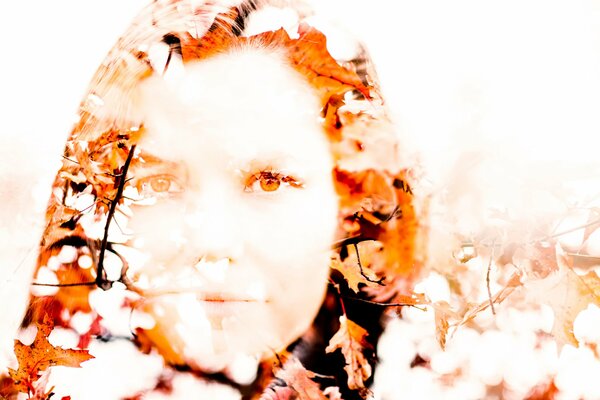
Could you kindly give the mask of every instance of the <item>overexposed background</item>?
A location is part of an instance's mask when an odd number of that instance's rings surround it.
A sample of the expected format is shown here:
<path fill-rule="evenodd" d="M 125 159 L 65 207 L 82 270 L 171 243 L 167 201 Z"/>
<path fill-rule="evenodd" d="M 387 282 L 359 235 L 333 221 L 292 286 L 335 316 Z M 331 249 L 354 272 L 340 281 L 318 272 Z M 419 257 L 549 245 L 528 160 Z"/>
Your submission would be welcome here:
<path fill-rule="evenodd" d="M 432 209 L 439 214 L 439 223 L 469 238 L 498 223 L 493 215 L 504 214 L 502 223 L 520 227 L 512 235 L 530 237 L 540 222 L 559 219 L 566 210 L 594 205 L 600 194 L 600 162 L 597 155 L 600 139 L 600 0 L 450 0 L 411 1 L 407 0 L 322 0 L 315 6 L 364 40 L 373 57 L 406 154 L 407 166 L 417 161 L 423 165 L 424 182 L 439 201 Z M 27 294 L 23 287 L 29 276 L 36 254 L 44 207 L 66 136 L 74 119 L 76 108 L 96 67 L 146 0 L 58 1 L 9 1 L 0 5 L 0 33 L 2 49 L 0 68 L 0 278 L 0 347 L 11 349 L 12 325 Z M 0 368 L 5 360 L 0 353 Z"/>

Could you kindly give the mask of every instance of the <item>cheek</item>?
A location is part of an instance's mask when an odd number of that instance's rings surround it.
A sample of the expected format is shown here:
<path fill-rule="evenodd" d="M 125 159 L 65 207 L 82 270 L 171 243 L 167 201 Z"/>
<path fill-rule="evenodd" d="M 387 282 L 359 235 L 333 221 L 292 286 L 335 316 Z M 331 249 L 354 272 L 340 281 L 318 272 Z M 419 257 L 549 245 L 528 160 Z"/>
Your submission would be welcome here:
<path fill-rule="evenodd" d="M 328 253 L 333 241 L 337 223 L 338 200 L 331 186 L 321 184 L 321 186 L 302 189 L 289 193 L 284 193 L 281 199 L 265 200 L 260 198 L 252 200 L 242 214 L 244 234 L 248 251 L 259 257 L 276 261 L 286 262 L 304 259 L 308 261 L 313 257 Z M 294 268 L 298 263 L 292 262 L 286 269 Z"/>
<path fill-rule="evenodd" d="M 246 220 L 249 226 L 254 227 L 254 233 L 247 236 L 249 242 L 246 247 L 263 273 L 271 280 L 277 306 L 286 309 L 280 318 L 292 317 L 297 318 L 296 312 L 313 316 L 321 301 L 327 284 L 329 272 L 329 259 L 337 223 L 338 199 L 330 185 L 319 187 L 305 188 L 275 204 L 271 204 L 266 207 L 252 207 L 247 213 L 245 218 L 261 218 L 261 224 Z"/>
<path fill-rule="evenodd" d="M 134 246 L 140 250 L 150 255 L 155 259 L 162 260 L 168 260 L 178 253 L 183 246 L 185 246 L 187 240 L 183 237 L 184 219 L 183 207 L 178 200 L 163 201 L 151 206 L 132 206 L 132 216 L 129 220 L 127 226 L 130 230 L 134 241 Z"/>

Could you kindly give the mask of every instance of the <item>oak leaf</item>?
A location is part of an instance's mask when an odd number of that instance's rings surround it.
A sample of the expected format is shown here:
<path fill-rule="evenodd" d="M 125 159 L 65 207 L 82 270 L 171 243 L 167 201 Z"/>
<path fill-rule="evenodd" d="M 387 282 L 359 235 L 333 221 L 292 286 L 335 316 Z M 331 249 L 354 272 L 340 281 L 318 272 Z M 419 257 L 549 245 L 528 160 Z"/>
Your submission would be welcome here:
<path fill-rule="evenodd" d="M 337 258 L 332 258 L 330 268 L 337 270 L 341 273 L 348 284 L 348 287 L 356 293 L 360 292 L 359 284 L 363 284 L 366 286 L 376 287 L 380 286 L 380 280 L 374 272 L 368 267 L 358 263 L 356 257 L 352 258 L 349 257 L 342 262 Z"/>
<path fill-rule="evenodd" d="M 19 341 L 15 340 L 14 352 L 18 361 L 19 366 L 17 370 L 9 369 L 9 375 L 12 379 L 17 390 L 24 393 L 36 392 L 36 383 L 40 378 L 40 373 L 53 366 L 80 367 L 82 362 L 95 358 L 86 350 L 65 349 L 54 346 L 48 341 L 48 337 L 53 329 L 54 325 L 52 320 L 47 314 L 41 323 L 36 323 L 37 327 L 37 333 L 32 345 L 25 345 Z"/>
<path fill-rule="evenodd" d="M 546 278 L 537 282 L 532 282 L 529 286 L 531 297 L 538 301 L 546 304 L 554 310 L 554 323 L 552 329 L 552 333 L 558 346 L 559 350 L 566 344 L 570 344 L 576 347 L 580 345 L 573 332 L 573 324 L 578 314 L 592 303 L 600 307 L 600 278 L 593 270 L 584 275 L 579 275 L 571 267 L 572 260 L 557 246 L 556 256 L 559 270 Z"/>
<path fill-rule="evenodd" d="M 346 364 L 344 368 L 348 376 L 348 387 L 354 390 L 359 389 L 365 389 L 364 383 L 371 375 L 372 371 L 371 366 L 363 354 L 364 349 L 368 349 L 372 346 L 366 341 L 367 331 L 356 323 L 347 319 L 345 315 L 340 316 L 340 327 L 338 331 L 330 340 L 329 344 L 326 349 L 326 353 L 330 353 L 338 349 L 340 349 L 345 359 Z"/>
<path fill-rule="evenodd" d="M 300 361 L 295 358 L 291 358 L 285 362 L 284 366 L 275 373 L 275 376 L 285 382 L 290 390 L 281 389 L 277 390 L 271 397 L 261 397 L 261 399 L 291 399 L 314 400 L 328 400 L 318 384 L 312 380 L 317 374 L 304 368 Z"/>

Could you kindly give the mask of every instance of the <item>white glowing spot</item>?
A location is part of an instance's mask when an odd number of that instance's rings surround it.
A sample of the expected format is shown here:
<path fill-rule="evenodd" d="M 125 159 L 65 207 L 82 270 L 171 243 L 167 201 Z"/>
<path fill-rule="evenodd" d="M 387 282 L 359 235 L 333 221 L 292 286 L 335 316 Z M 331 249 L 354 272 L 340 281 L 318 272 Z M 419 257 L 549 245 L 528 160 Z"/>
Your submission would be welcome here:
<path fill-rule="evenodd" d="M 95 202 L 95 196 L 91 194 L 79 194 L 81 195 L 77 196 L 73 204 L 73 208 L 74 208 L 79 211 L 90 211 Z"/>
<path fill-rule="evenodd" d="M 511 349 L 506 335 L 496 330 L 488 330 L 479 337 L 479 340 L 472 344 L 471 351 L 471 374 L 475 375 L 480 380 L 486 384 L 492 386 L 498 385 L 502 382 L 503 376 L 504 363 L 505 355 L 511 354 Z"/>
<path fill-rule="evenodd" d="M 88 297 L 91 308 L 104 318 L 110 318 L 111 315 L 121 310 L 125 299 L 125 291 L 116 289 L 114 286 L 112 289 L 106 291 L 99 289 L 92 290 Z"/>
<path fill-rule="evenodd" d="M 266 290 L 264 282 L 258 281 L 257 282 L 253 282 L 246 287 L 246 292 L 249 297 L 255 300 L 260 301 L 265 301 L 266 299 Z"/>
<path fill-rule="evenodd" d="M 71 318 L 70 322 L 70 326 L 77 331 L 80 335 L 88 332 L 93 322 L 93 318 L 91 314 L 78 311 Z"/>
<path fill-rule="evenodd" d="M 450 301 L 450 289 L 447 280 L 442 276 L 436 273 L 431 273 L 428 277 L 416 284 L 414 289 L 415 293 L 425 293 L 433 302 L 440 301 Z"/>
<path fill-rule="evenodd" d="M 144 247 L 145 243 L 145 241 L 143 237 L 137 237 L 133 242 L 133 247 L 140 249 Z"/>
<path fill-rule="evenodd" d="M 151 46 L 148 51 L 148 57 L 152 66 L 154 70 L 162 71 L 165 69 L 165 65 L 169 55 L 169 47 L 166 43 L 162 43 Z"/>
<path fill-rule="evenodd" d="M 51 256 L 48 261 L 47 263 L 47 267 L 52 270 L 55 271 L 57 271 L 61 266 L 62 265 L 57 256 Z"/>
<path fill-rule="evenodd" d="M 60 251 L 60 252 L 57 257 L 59 262 L 63 264 L 66 264 L 74 262 L 77 258 L 78 252 L 76 248 L 72 246 L 63 246 Z"/>
<path fill-rule="evenodd" d="M 249 355 L 238 354 L 233 360 L 228 370 L 230 377 L 236 382 L 240 384 L 245 385 L 252 383 L 256 378 L 257 371 L 258 365 L 258 361 L 256 357 L 248 356 Z"/>
<path fill-rule="evenodd" d="M 53 345 L 65 348 L 72 348 L 77 347 L 79 340 L 79 335 L 71 329 L 66 329 L 59 327 L 55 327 L 51 332 L 48 338 L 49 342 Z"/>
<path fill-rule="evenodd" d="M 37 283 L 54 285 L 60 283 L 54 271 L 46 267 L 42 267 L 38 270 L 35 282 Z M 32 295 L 40 297 L 41 296 L 52 296 L 58 293 L 59 288 L 51 286 L 41 286 L 31 285 L 31 291 Z"/>
<path fill-rule="evenodd" d="M 142 274 L 140 275 L 139 275 L 135 283 L 136 287 L 143 290 L 144 289 L 149 289 L 150 287 L 150 280 L 147 274 Z"/>
<path fill-rule="evenodd" d="M 17 339 L 22 343 L 26 345 L 30 345 L 34 340 L 37 333 L 37 329 L 35 325 L 31 325 L 26 328 L 20 330 L 17 334 L 16 340 Z"/>
<path fill-rule="evenodd" d="M 79 267 L 83 269 L 88 269 L 93 265 L 93 261 L 90 255 L 82 255 L 78 258 L 77 262 Z"/>
<path fill-rule="evenodd" d="M 600 343 L 600 332 L 598 328 L 600 325 L 600 308 L 591 302 L 588 307 L 579 313 L 574 322 L 573 329 L 574 334 L 578 341 L 586 343 L 595 344 Z"/>
<path fill-rule="evenodd" d="M 134 329 L 139 327 L 140 328 L 148 330 L 153 328 L 156 324 L 156 321 L 153 316 L 147 313 L 137 310 L 133 310 L 131 314 L 131 328 Z"/>
<path fill-rule="evenodd" d="M 153 312 L 159 317 L 163 318 L 166 314 L 164 307 L 160 306 L 161 305 L 157 305 L 153 307 Z"/>
<path fill-rule="evenodd" d="M 131 199 L 135 200 L 139 199 L 139 193 L 136 187 L 134 186 L 126 186 L 123 191 L 123 198 Z"/>
<path fill-rule="evenodd" d="M 195 265 L 196 269 L 202 273 L 206 277 L 212 281 L 221 283 L 225 281 L 227 271 L 229 268 L 229 264 L 230 262 L 228 258 L 223 259 L 213 262 L 207 261 L 204 257 Z"/>
<path fill-rule="evenodd" d="M 104 262 L 103 264 L 107 279 L 110 280 L 117 280 L 121 277 L 122 269 L 123 264 L 120 258 L 114 254 L 107 251 L 104 256 Z"/>
<path fill-rule="evenodd" d="M 269 31 L 275 31 L 281 28 L 285 29 L 288 34 L 291 38 L 298 38 L 298 16 L 295 10 L 289 7 L 283 8 L 268 6 L 266 6 L 258 12 L 252 13 L 246 24 L 244 32 L 244 36 L 251 36 Z"/>

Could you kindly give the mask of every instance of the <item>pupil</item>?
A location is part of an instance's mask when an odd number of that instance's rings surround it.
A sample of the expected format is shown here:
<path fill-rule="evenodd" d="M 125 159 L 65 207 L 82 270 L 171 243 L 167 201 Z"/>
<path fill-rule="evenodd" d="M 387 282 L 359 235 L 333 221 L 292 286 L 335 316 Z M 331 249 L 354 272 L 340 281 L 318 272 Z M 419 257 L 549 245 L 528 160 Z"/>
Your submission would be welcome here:
<path fill-rule="evenodd" d="M 280 185 L 280 181 L 278 179 L 274 178 L 262 178 L 260 181 L 261 189 L 265 191 L 273 191 L 277 190 Z"/>
<path fill-rule="evenodd" d="M 170 184 L 169 180 L 164 178 L 156 178 L 151 181 L 151 186 L 154 192 L 163 192 L 168 191 Z"/>

